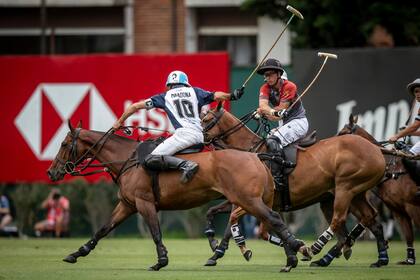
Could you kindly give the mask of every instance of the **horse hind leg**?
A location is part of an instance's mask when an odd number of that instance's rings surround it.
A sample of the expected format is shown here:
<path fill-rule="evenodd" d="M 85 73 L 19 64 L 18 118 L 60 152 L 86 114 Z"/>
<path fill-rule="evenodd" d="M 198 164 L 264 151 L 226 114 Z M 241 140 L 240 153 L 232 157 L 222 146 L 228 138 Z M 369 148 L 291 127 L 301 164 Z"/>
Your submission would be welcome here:
<path fill-rule="evenodd" d="M 232 212 L 230 216 L 230 221 L 231 227 L 230 227 L 233 239 L 234 239 L 236 244 L 239 248 L 242 254 L 247 261 L 251 260 L 252 255 L 252 251 L 246 247 L 246 240 L 238 224 L 239 218 L 246 214 L 246 211 L 240 207 L 236 207 Z"/>
<path fill-rule="evenodd" d="M 87 243 L 80 247 L 77 251 L 70 254 L 62 260 L 69 263 L 76 263 L 78 257 L 84 257 L 88 255 L 95 247 L 101 238 L 102 239 L 104 237 L 112 230 L 116 227 L 128 217 L 132 215 L 135 211 L 133 208 L 129 207 L 125 204 L 120 201 L 117 205 L 113 211 L 110 221 L 95 233 L 94 237 L 90 239 Z"/>

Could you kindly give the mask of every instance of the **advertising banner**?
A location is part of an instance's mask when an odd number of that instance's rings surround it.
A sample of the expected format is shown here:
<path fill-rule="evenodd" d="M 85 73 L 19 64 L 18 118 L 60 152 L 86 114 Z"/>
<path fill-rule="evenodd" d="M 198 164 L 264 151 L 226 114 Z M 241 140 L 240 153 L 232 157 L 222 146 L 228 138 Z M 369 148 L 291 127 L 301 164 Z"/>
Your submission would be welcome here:
<path fill-rule="evenodd" d="M 311 128 L 316 129 L 321 138 L 330 137 L 336 134 L 348 121 L 350 114 L 359 115 L 358 123 L 374 136 L 379 141 L 386 140 L 403 126 L 409 118 L 413 120 L 419 106 L 414 101 L 414 97 L 409 95 L 406 88 L 407 84 L 420 77 L 418 62 L 416 58 L 420 57 L 420 48 L 364 48 L 357 49 L 319 50 L 338 54 L 338 60 L 329 59 L 323 71 L 308 92 L 302 99 L 306 109 Z M 299 50 L 294 52 L 293 59 L 293 71 L 296 82 L 299 88 L 298 92 L 302 92 L 312 80 L 323 62 L 323 58 L 317 56 L 317 50 Z"/>
<path fill-rule="evenodd" d="M 67 119 L 75 126 L 80 119 L 83 128 L 101 131 L 107 131 L 128 105 L 132 103 L 165 91 L 166 78 L 172 70 L 186 71 L 191 85 L 211 91 L 229 91 L 229 68 L 228 55 L 224 53 L 206 53 L 193 55 L 103 55 L 81 56 L 8 56 L 0 57 L 0 89 L 2 100 L 0 104 L 2 134 L 0 149 L 1 154 L 0 173 L 0 182 L 21 182 L 48 181 L 46 171 L 57 152 L 68 130 Z M 157 136 L 173 130 L 164 112 L 160 110 L 153 109 L 149 111 L 141 110 L 128 119 L 125 124 L 152 128 L 148 133 L 135 129 L 133 137 Z"/>

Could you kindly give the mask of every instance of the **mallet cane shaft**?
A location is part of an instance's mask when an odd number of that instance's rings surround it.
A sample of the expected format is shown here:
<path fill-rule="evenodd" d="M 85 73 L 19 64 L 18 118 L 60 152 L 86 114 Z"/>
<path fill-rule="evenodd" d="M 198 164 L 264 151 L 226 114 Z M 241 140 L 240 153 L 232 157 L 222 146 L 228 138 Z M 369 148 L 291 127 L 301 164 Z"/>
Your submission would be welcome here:
<path fill-rule="evenodd" d="M 285 7 L 287 8 L 286 9 L 292 13 L 291 17 L 290 17 L 285 26 L 274 42 L 270 49 L 267 52 L 260 62 L 258 64 L 247 78 L 243 84 L 242 87 L 242 89 L 244 89 L 249 81 L 267 57 L 279 40 L 294 17 L 295 16 L 303 20 L 304 18 L 302 14 L 296 9 L 289 5 Z"/>

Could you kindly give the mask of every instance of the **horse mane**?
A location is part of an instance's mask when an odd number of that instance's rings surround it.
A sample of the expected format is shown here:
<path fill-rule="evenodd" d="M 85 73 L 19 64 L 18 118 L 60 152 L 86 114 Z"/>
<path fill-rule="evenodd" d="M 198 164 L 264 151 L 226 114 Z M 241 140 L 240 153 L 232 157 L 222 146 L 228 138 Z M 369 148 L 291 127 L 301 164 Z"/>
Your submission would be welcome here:
<path fill-rule="evenodd" d="M 111 134 L 108 139 L 116 142 L 120 144 L 127 144 L 135 142 L 139 142 L 138 141 L 133 139 L 115 134 Z M 106 132 L 91 130 L 85 130 L 90 132 L 96 134 L 100 137 L 102 137 Z"/>
<path fill-rule="evenodd" d="M 230 111 L 225 110 L 225 115 L 226 113 L 228 117 L 230 117 L 236 121 L 236 123 L 234 125 L 241 123 L 242 123 L 242 121 L 236 117 L 236 116 L 229 112 Z M 252 135 L 259 138 L 260 139 L 262 138 L 253 131 L 245 124 L 244 123 L 243 128 L 247 129 L 248 132 Z"/>

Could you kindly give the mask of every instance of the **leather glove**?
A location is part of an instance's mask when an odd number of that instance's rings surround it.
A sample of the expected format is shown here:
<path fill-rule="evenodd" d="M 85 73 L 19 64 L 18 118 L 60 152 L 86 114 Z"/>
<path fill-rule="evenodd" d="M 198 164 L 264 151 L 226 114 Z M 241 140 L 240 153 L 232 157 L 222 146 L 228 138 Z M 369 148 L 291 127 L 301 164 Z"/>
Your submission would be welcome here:
<path fill-rule="evenodd" d="M 279 111 L 275 111 L 273 114 L 273 115 L 282 119 L 288 116 L 288 113 L 286 109 L 283 109 Z"/>
<path fill-rule="evenodd" d="M 237 100 L 241 98 L 241 97 L 244 93 L 244 87 L 240 87 L 242 88 L 235 89 L 233 93 L 231 95 L 230 100 Z"/>

